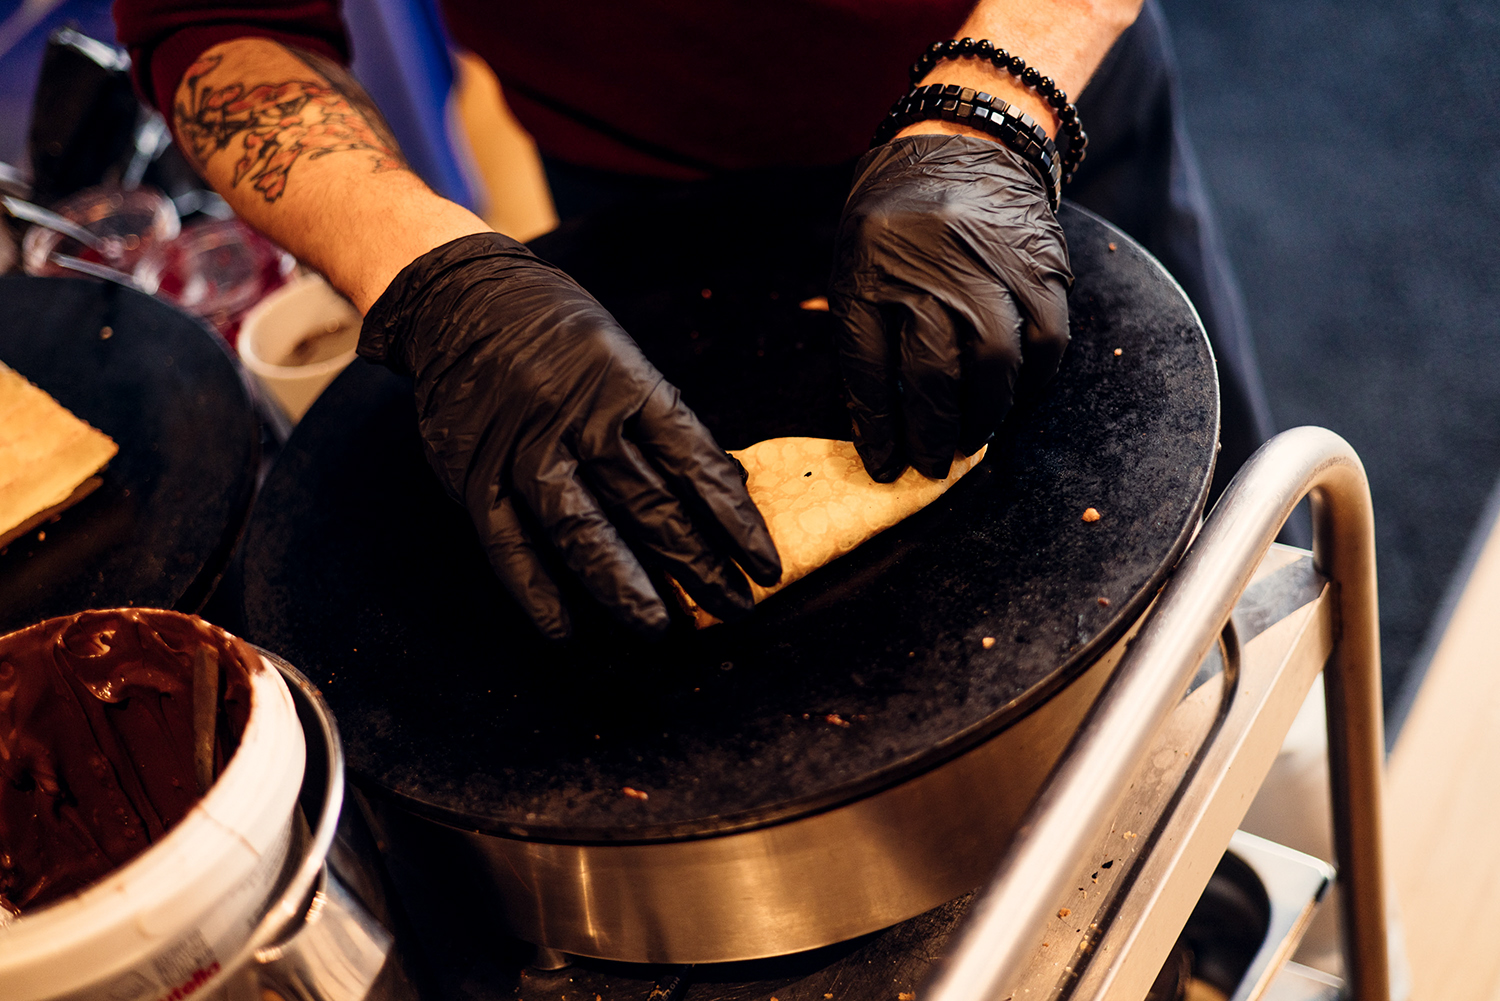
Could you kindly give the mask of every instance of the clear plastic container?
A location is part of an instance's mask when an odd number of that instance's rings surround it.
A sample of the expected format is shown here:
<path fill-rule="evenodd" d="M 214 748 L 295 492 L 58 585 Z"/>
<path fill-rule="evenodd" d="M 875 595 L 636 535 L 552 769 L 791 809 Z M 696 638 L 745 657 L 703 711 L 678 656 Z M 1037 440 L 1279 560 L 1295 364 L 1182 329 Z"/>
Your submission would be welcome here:
<path fill-rule="evenodd" d="M 241 319 L 250 308 L 289 279 L 296 263 L 288 253 L 236 218 L 195 223 L 173 240 L 155 245 L 136 265 L 133 276 L 144 288 L 189 313 L 207 320 L 234 345 Z"/>
<path fill-rule="evenodd" d="M 156 245 L 176 238 L 180 232 L 180 220 L 171 200 L 154 188 L 142 187 L 127 191 L 112 187 L 96 187 L 82 190 L 51 207 L 54 212 L 82 226 L 102 242 L 102 248 L 95 249 L 40 225 L 31 225 L 22 241 L 22 266 L 29 275 L 77 277 L 78 272 L 49 261 L 50 254 L 58 253 L 111 268 L 129 276 Z"/>

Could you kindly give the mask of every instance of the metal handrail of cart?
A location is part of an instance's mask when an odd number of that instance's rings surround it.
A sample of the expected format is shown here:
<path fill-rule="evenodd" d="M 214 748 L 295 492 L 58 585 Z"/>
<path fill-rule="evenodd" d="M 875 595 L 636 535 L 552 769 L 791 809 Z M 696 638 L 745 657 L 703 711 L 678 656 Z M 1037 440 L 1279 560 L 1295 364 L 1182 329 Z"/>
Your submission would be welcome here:
<path fill-rule="evenodd" d="M 1303 497 L 1311 498 L 1314 566 L 1328 581 L 1323 638 L 1332 655 L 1288 668 L 1288 661 L 1247 665 L 1232 682 L 1236 726 L 1221 726 L 1210 735 L 1186 790 L 1179 790 L 1144 867 L 1111 919 L 1113 942 L 1078 964 L 1069 997 L 1142 996 L 1239 822 L 1319 669 L 1324 669 L 1334 832 L 1348 996 L 1364 1001 L 1389 1000 L 1382 810 L 1384 747 L 1372 500 L 1362 463 L 1346 440 L 1323 428 L 1302 427 L 1269 440 L 1241 469 L 1199 532 L 1007 850 L 991 883 L 979 892 L 945 962 L 924 994 L 924 1001 L 1003 1001 L 1035 964 L 1047 927 L 1112 822 L 1166 722 L 1220 636 L 1275 537 Z"/>

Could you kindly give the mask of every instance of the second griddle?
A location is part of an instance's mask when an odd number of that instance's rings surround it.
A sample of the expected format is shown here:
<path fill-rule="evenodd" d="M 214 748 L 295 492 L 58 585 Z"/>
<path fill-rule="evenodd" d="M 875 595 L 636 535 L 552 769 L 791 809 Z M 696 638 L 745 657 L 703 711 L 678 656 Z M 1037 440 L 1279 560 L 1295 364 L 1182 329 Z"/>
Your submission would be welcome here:
<path fill-rule="evenodd" d="M 1212 357 L 1192 307 L 1158 264 L 1115 229 L 1074 207 L 1062 211 L 1077 279 L 1071 298 L 1073 342 L 1046 400 L 1007 422 L 984 463 L 933 506 L 766 602 L 746 621 L 648 644 L 603 625 L 569 647 L 542 641 L 491 574 L 465 512 L 444 495 L 422 458 L 407 382 L 360 361 L 343 373 L 300 423 L 264 486 L 245 536 L 243 630 L 248 638 L 287 657 L 321 686 L 337 716 L 353 773 L 363 785 L 423 815 L 478 830 L 554 841 L 629 841 L 692 837 L 763 825 L 848 801 L 932 767 L 1014 721 L 1064 684 L 1117 639 L 1163 582 L 1199 518 L 1215 453 L 1218 407 Z M 829 314 L 797 306 L 822 288 L 820 239 L 744 222 L 738 241 L 712 241 L 716 227 L 684 212 L 616 213 L 541 241 L 540 251 L 567 267 L 613 311 L 727 448 L 786 433 L 846 437 Z M 1080 520 L 1088 506 L 1102 512 L 1097 523 Z"/>

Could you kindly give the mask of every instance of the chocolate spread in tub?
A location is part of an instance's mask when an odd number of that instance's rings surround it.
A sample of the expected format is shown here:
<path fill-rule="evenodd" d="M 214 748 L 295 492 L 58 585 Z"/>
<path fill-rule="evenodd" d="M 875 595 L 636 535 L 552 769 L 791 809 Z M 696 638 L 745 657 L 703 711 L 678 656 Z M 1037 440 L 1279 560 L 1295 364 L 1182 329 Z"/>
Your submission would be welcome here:
<path fill-rule="evenodd" d="M 218 776 L 238 746 L 250 709 L 249 672 L 260 660 L 246 644 L 194 617 L 168 611 L 125 609 L 85 612 L 49 620 L 0 637 L 0 907 L 14 915 L 50 903 L 82 889 L 127 862 L 163 836 L 190 811 L 201 795 L 196 771 L 192 688 L 195 664 L 205 646 L 217 664 L 219 698 L 213 737 L 213 775 Z"/>

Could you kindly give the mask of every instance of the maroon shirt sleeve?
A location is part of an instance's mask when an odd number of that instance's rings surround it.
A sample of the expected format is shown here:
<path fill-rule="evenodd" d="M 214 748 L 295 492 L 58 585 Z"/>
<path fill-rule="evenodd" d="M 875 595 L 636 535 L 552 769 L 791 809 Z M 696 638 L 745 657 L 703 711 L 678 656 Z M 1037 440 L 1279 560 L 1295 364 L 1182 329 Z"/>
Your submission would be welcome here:
<path fill-rule="evenodd" d="M 241 37 L 266 38 L 347 63 L 351 52 L 340 14 L 338 0 L 260 0 L 254 3 L 234 3 L 217 0 L 115 0 L 113 11 L 118 40 L 130 51 L 133 79 L 141 97 L 158 109 L 168 109 L 185 72 L 202 52 L 219 43 Z"/>

